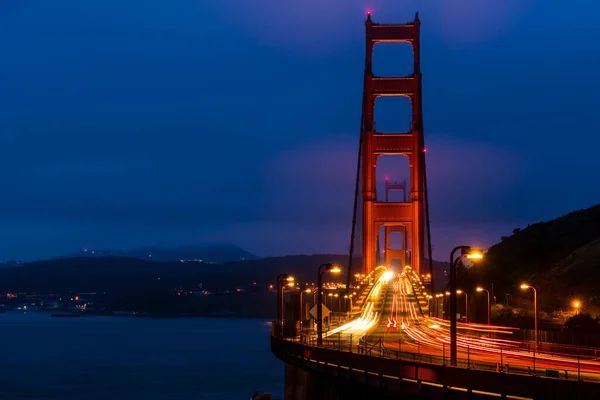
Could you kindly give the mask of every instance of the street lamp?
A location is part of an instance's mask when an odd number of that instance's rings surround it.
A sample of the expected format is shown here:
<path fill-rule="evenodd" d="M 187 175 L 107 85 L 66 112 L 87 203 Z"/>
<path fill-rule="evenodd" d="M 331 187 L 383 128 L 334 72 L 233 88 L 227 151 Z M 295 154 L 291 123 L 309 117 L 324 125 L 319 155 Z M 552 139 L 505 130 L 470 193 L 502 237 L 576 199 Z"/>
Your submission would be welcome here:
<path fill-rule="evenodd" d="M 534 326 L 535 344 L 535 348 L 539 347 L 538 346 L 538 315 L 537 294 L 537 290 L 533 286 L 523 283 L 525 284 L 521 284 L 520 288 L 523 290 L 530 289 L 532 289 L 534 293 Z"/>
<path fill-rule="evenodd" d="M 491 325 L 491 301 L 490 292 L 489 290 L 482 287 L 477 287 L 476 290 L 477 292 L 481 292 L 485 291 L 487 294 L 487 308 L 488 312 L 487 313 L 488 325 Z"/>
<path fill-rule="evenodd" d="M 327 263 L 329 264 L 324 264 L 318 267 L 317 271 L 318 275 L 318 296 L 317 319 L 317 346 L 322 346 L 322 338 L 323 328 L 322 319 L 323 321 L 322 312 L 322 277 L 324 272 L 337 273 L 341 273 L 341 268 L 333 264 Z"/>
<path fill-rule="evenodd" d="M 464 292 L 465 298 L 465 317 L 467 324 L 468 322 L 468 293 L 463 291 L 459 289 L 455 292 L 458 294 L 463 294 Z"/>
<path fill-rule="evenodd" d="M 280 274 L 277 278 L 277 298 L 278 302 L 277 313 L 277 324 L 281 326 L 279 326 L 279 330 L 280 336 L 283 336 L 283 322 L 284 318 L 283 309 L 283 303 L 284 284 L 287 284 L 291 286 L 295 286 L 294 285 L 295 278 L 287 273 L 283 273 L 285 274 Z"/>
<path fill-rule="evenodd" d="M 433 304 L 432 300 L 433 296 L 429 295 L 427 295 L 426 298 L 428 302 L 428 317 L 431 317 L 431 309 Z"/>
<path fill-rule="evenodd" d="M 450 319 L 449 314 L 449 303 L 450 293 L 451 292 L 447 291 L 444 293 L 442 293 L 442 309 L 443 319 Z"/>
<path fill-rule="evenodd" d="M 436 298 L 435 305 L 435 316 L 436 318 L 440 318 L 440 310 L 439 299 L 443 297 L 443 295 L 441 294 L 436 294 L 435 297 Z M 442 311 L 443 309 L 443 298 L 442 300 Z M 443 319 L 443 314 L 442 317 Z"/>
<path fill-rule="evenodd" d="M 457 324 L 456 317 L 457 307 L 456 300 L 457 281 L 456 272 L 458 261 L 465 258 L 475 261 L 483 258 L 483 251 L 478 249 L 473 249 L 469 246 L 457 246 L 451 251 L 450 258 L 450 311 L 451 331 L 450 329 L 451 343 L 450 349 L 451 355 L 451 366 L 457 366 Z M 460 255 L 455 259 L 454 257 L 455 253 L 460 250 L 461 251 Z"/>
<path fill-rule="evenodd" d="M 349 306 L 348 311 L 347 315 L 349 319 L 352 308 L 352 300 L 353 294 L 348 294 L 350 295 L 344 295 L 344 298 L 349 300 Z"/>
<path fill-rule="evenodd" d="M 300 291 L 299 296 L 300 294 L 300 308 L 299 306 L 300 312 L 299 316 L 300 322 L 300 330 L 302 330 L 303 320 L 303 293 L 307 293 L 309 294 L 313 291 L 309 288 L 307 288 L 305 289 Z"/>

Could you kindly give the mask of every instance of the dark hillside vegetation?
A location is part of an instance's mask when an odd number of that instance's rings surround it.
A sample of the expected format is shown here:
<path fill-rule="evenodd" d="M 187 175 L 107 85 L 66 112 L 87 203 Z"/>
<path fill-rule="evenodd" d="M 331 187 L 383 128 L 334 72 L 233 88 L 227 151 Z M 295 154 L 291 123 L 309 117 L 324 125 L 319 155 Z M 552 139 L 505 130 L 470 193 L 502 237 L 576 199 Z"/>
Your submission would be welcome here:
<path fill-rule="evenodd" d="M 479 271 L 471 270 L 467 274 L 474 285 L 476 279 L 488 285 L 494 283 L 497 293 L 513 292 L 518 291 L 519 284 L 525 280 L 540 287 L 540 299 L 542 304 L 558 307 L 567 307 L 564 301 L 574 296 L 581 298 L 590 306 L 599 303 L 600 287 L 600 204 L 587 209 L 576 211 L 550 221 L 533 224 L 523 229 L 515 229 L 510 237 L 502 237 L 502 241 L 489 249 Z"/>

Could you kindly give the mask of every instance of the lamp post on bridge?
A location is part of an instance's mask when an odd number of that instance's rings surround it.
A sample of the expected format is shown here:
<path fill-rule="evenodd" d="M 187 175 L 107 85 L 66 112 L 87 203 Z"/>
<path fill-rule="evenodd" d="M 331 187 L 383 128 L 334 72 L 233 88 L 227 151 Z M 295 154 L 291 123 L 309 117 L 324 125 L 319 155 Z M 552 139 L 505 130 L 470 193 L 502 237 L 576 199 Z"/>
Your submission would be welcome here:
<path fill-rule="evenodd" d="M 450 345 L 450 358 L 451 366 L 457 366 L 457 323 L 456 319 L 457 307 L 457 283 L 456 270 L 458 262 L 459 261 L 464 258 L 475 260 L 483 259 L 483 253 L 481 250 L 473 249 L 469 246 L 463 246 L 458 246 L 453 249 L 450 254 L 450 320 L 451 324 L 450 335 L 451 342 Z M 455 259 L 455 253 L 460 250 L 461 254 Z"/>
<path fill-rule="evenodd" d="M 307 288 L 303 290 L 300 290 L 299 296 L 300 296 L 299 302 L 300 304 L 299 310 L 300 330 L 302 330 L 303 320 L 303 310 L 304 312 L 303 303 L 303 293 L 305 293 L 309 294 L 313 291 L 309 288 Z"/>
<path fill-rule="evenodd" d="M 439 299 L 442 298 L 442 307 L 441 305 L 442 311 L 443 311 L 444 302 L 443 299 L 443 294 L 435 294 L 435 317 L 437 318 L 441 318 L 443 319 L 443 314 L 442 312 L 442 316 L 440 317 L 440 303 Z"/>
<path fill-rule="evenodd" d="M 426 297 L 428 301 L 428 317 L 431 317 L 431 313 L 433 304 L 432 298 L 433 300 L 433 296 L 429 295 L 426 296 Z"/>
<path fill-rule="evenodd" d="M 284 284 L 294 286 L 295 278 L 287 273 L 283 273 L 285 274 L 280 274 L 277 278 L 277 323 L 279 326 L 279 335 L 283 337 L 283 322 L 284 318 L 283 307 L 283 302 Z"/>
<path fill-rule="evenodd" d="M 484 292 L 484 290 L 487 294 L 487 324 L 490 325 L 491 325 L 491 299 L 490 292 L 489 290 L 482 287 L 477 287 L 476 290 L 478 292 Z"/>
<path fill-rule="evenodd" d="M 455 292 L 458 294 L 464 294 L 465 296 L 465 320 L 468 324 L 468 293 L 464 291 L 459 289 Z"/>
<path fill-rule="evenodd" d="M 317 346 L 322 346 L 322 342 L 323 326 L 322 322 L 323 318 L 322 313 L 322 277 L 325 272 L 336 273 L 341 272 L 341 268 L 333 264 L 327 263 L 329 264 L 324 264 L 318 267 L 317 271 L 318 277 L 318 284 L 317 291 L 318 289 L 317 314 Z"/>
<path fill-rule="evenodd" d="M 347 315 L 349 319 L 351 313 L 352 307 L 352 300 L 353 294 L 345 295 L 344 294 L 344 298 L 349 300 L 349 306 Z"/>
<path fill-rule="evenodd" d="M 537 350 L 538 346 L 538 313 L 537 296 L 537 292 L 536 288 L 531 285 L 525 283 L 520 285 L 521 290 L 532 289 L 534 293 L 534 323 L 535 347 Z"/>

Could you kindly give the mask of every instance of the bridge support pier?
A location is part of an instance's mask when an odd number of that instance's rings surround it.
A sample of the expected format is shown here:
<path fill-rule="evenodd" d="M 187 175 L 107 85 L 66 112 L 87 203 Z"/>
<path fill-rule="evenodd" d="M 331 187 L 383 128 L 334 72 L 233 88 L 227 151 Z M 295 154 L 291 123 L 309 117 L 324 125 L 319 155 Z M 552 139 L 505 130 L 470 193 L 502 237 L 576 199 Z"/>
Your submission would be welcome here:
<path fill-rule="evenodd" d="M 393 395 L 383 387 L 376 387 L 368 385 L 369 373 L 365 371 L 365 380 L 364 384 L 349 381 L 343 378 L 333 379 L 324 370 L 321 374 L 314 371 L 308 371 L 300 367 L 285 363 L 285 385 L 284 400 L 369 400 L 376 399 L 380 400 L 397 399 L 397 395 Z M 409 400 L 414 397 L 407 395 L 402 398 Z"/>

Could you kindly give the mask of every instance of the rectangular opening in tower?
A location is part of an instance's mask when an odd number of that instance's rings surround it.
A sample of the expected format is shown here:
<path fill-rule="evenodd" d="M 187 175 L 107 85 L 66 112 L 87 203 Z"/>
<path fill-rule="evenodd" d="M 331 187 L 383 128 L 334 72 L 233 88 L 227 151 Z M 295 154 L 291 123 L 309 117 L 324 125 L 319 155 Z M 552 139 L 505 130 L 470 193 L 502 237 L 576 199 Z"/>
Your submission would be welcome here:
<path fill-rule="evenodd" d="M 402 232 L 393 231 L 390 235 L 390 247 L 391 249 L 404 250 L 408 250 L 408 248 L 404 248 L 404 241 L 403 243 L 404 237 L 404 233 Z M 407 236 L 407 243 L 409 247 L 409 241 L 410 237 L 409 239 Z"/>
<path fill-rule="evenodd" d="M 414 71 L 414 58 L 412 45 L 407 42 L 402 43 L 376 43 L 373 49 L 373 66 L 372 71 L 375 76 L 384 77 L 406 77 L 412 75 Z"/>
<path fill-rule="evenodd" d="M 388 194 L 387 199 L 391 202 L 402 202 L 404 194 L 398 187 L 406 181 L 406 199 L 410 201 L 410 164 L 407 156 L 401 154 L 397 155 L 383 155 L 378 157 L 376 171 L 377 201 L 386 201 L 386 179 L 388 183 Z"/>
<path fill-rule="evenodd" d="M 404 96 L 391 96 L 389 97 L 383 96 L 377 98 L 375 102 L 374 115 L 375 129 L 377 133 L 387 134 L 402 133 L 410 132 L 412 120 L 412 107 L 410 99 Z"/>

